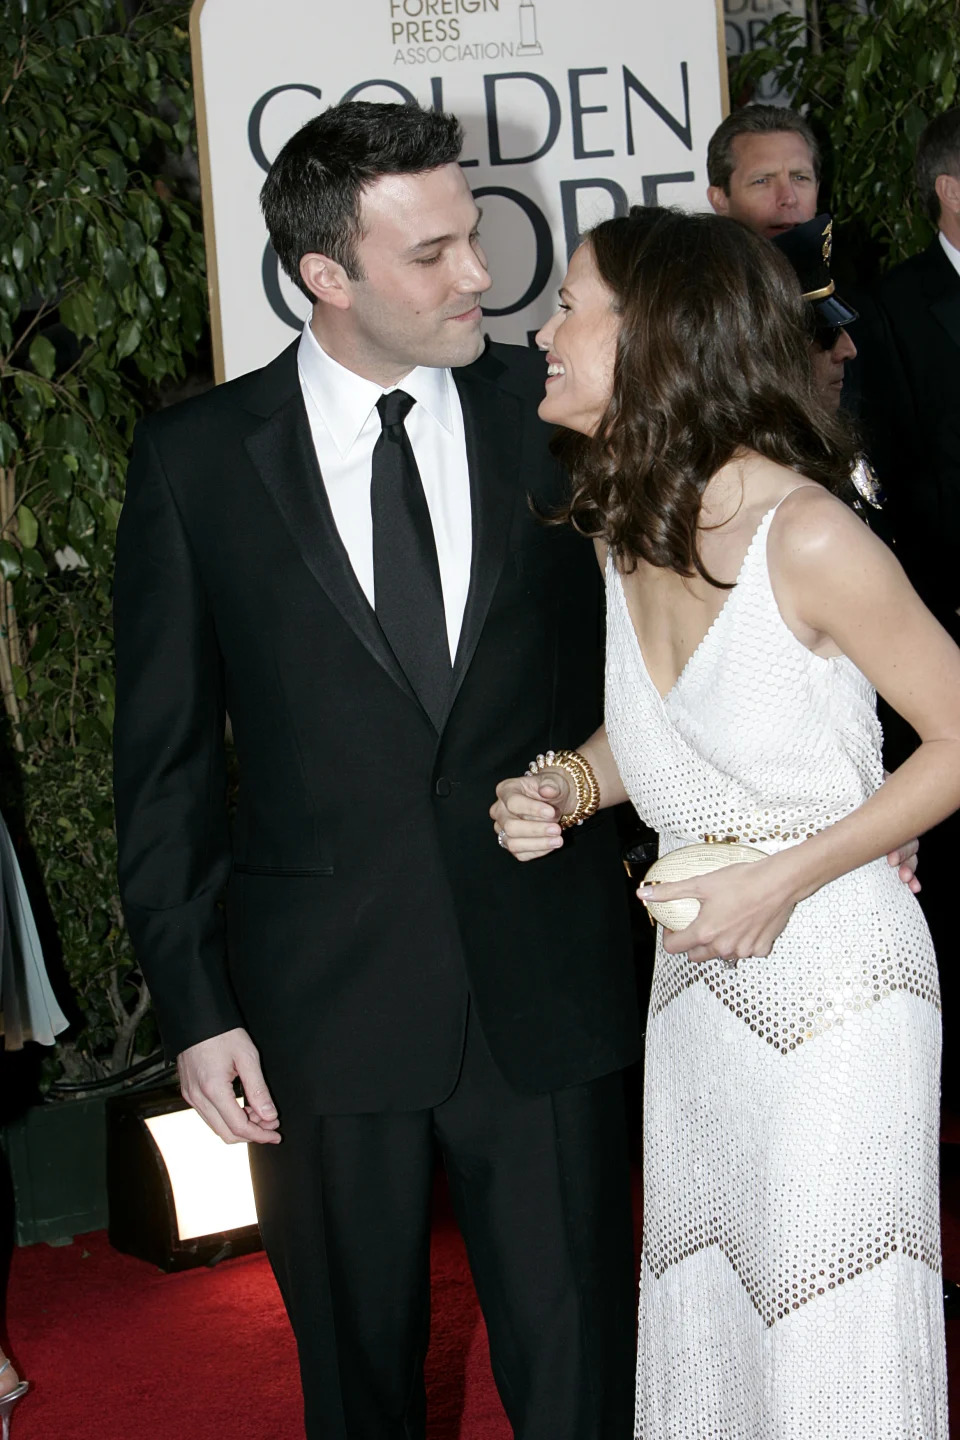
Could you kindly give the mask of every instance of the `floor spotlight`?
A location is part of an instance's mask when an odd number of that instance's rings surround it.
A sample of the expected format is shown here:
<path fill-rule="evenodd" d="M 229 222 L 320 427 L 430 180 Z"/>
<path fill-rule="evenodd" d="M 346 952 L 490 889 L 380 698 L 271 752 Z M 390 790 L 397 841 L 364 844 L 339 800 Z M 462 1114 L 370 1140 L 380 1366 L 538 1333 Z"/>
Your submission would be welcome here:
<path fill-rule="evenodd" d="M 166 1087 L 112 1098 L 107 1104 L 107 1177 L 110 1242 L 118 1249 L 172 1272 L 261 1249 L 251 1183 L 247 1145 L 225 1145 L 183 1100 L 176 1088 Z"/>

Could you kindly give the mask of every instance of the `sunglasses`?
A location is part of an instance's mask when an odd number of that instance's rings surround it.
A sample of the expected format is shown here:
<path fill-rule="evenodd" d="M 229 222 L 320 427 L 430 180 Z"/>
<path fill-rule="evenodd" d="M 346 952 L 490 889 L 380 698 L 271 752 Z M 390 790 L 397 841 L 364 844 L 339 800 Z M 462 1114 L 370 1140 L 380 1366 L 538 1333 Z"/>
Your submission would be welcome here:
<path fill-rule="evenodd" d="M 836 325 L 832 326 L 817 326 L 814 333 L 814 342 L 822 351 L 827 352 L 832 350 L 841 336 L 845 331 L 845 325 Z"/>

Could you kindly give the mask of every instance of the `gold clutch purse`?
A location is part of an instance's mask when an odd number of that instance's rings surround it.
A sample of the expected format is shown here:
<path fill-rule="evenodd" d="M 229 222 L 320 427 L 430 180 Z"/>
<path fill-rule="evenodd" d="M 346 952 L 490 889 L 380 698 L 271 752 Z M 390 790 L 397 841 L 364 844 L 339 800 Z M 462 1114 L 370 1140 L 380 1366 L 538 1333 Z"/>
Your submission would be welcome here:
<path fill-rule="evenodd" d="M 704 841 L 680 847 L 657 859 L 644 875 L 643 884 L 653 885 L 680 882 L 735 864 L 752 863 L 767 858 L 766 853 L 752 846 L 739 843 L 733 836 L 722 840 L 709 836 Z M 659 902 L 654 899 L 645 901 L 652 922 L 662 924 L 666 930 L 676 931 L 684 929 L 696 919 L 701 903 L 693 897 Z"/>

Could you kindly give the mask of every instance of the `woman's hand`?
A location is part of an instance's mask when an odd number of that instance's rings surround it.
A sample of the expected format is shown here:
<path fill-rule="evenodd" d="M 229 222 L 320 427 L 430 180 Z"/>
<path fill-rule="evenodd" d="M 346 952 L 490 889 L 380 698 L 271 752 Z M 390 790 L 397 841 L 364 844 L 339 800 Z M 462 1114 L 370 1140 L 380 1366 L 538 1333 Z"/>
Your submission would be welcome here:
<path fill-rule="evenodd" d="M 915 876 L 918 864 L 919 839 L 915 838 L 887 855 L 887 863 L 893 868 L 897 868 L 899 880 L 906 884 L 913 894 L 918 894 L 922 888 L 919 879 Z"/>
<path fill-rule="evenodd" d="M 547 769 L 534 776 L 527 775 L 502 781 L 497 787 L 497 800 L 489 810 L 500 845 L 521 862 L 539 858 L 562 846 L 563 842 L 559 818 L 573 810 L 576 800 L 571 780 L 563 770 Z"/>
<path fill-rule="evenodd" d="M 772 857 L 752 864 L 735 864 L 685 881 L 640 886 L 637 893 L 643 902 L 693 898 L 700 901 L 701 907 L 696 919 L 683 931 L 664 933 L 663 946 L 669 955 L 687 952 L 689 960 L 699 963 L 718 958 L 731 961 L 752 957 L 767 957 L 795 907 L 796 899 L 782 868 L 772 863 Z"/>

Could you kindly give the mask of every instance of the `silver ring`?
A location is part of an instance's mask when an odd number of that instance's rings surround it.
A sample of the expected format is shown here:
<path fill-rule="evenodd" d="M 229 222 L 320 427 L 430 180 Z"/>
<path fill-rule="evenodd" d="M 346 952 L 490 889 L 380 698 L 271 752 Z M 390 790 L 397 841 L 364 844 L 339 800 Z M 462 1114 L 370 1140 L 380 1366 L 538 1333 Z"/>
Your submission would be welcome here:
<path fill-rule="evenodd" d="M 722 958 L 723 967 L 727 969 L 736 969 L 739 963 L 738 958 Z"/>
<path fill-rule="evenodd" d="M 499 846 L 504 849 L 508 849 L 508 843 L 505 830 L 501 828 L 498 833 L 497 837 Z"/>

